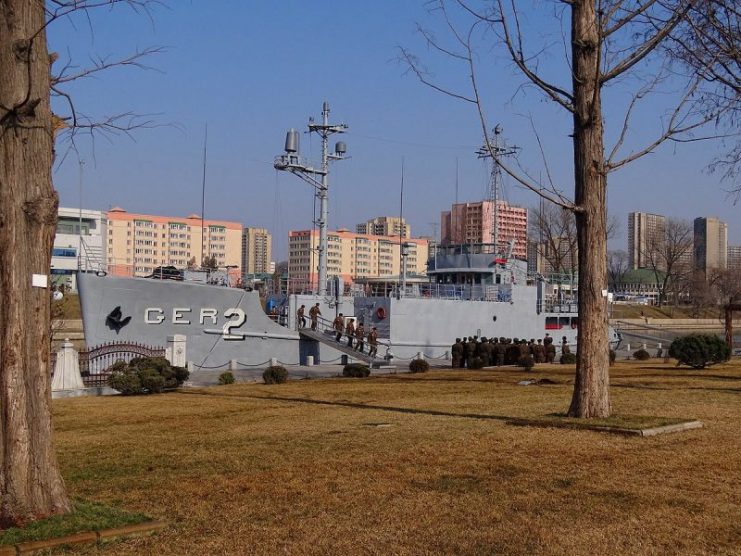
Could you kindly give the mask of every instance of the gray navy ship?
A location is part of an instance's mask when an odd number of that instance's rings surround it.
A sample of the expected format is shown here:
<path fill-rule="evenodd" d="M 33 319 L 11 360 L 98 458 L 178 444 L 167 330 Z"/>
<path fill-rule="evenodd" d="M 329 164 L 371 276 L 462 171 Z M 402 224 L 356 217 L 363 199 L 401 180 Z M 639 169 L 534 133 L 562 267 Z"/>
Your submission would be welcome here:
<path fill-rule="evenodd" d="M 317 222 L 319 230 L 318 279 L 314 292 L 302 293 L 290 289 L 267 304 L 275 314 L 267 315 L 258 291 L 228 285 L 228 275 L 211 274 L 206 280 L 201 273 L 163 268 L 148 278 L 108 276 L 104 270 L 77 274 L 86 344 L 90 346 L 119 341 L 164 346 L 172 335 L 186 336 L 186 359 L 197 369 L 216 369 L 231 366 L 261 366 L 274 359 L 284 364 L 306 364 L 310 355 L 316 363 L 341 361 L 343 354 L 372 363 L 406 360 L 421 356 L 443 360 L 450 355 L 450 348 L 456 337 L 468 336 L 537 339 L 549 334 L 558 345 L 564 340 L 574 349 L 578 338 L 578 314 L 574 288 L 562 283 L 553 283 L 540 276 L 528 274 L 526 262 L 512 258 L 512 242 L 507 253 L 496 252 L 496 237 L 491 243 L 439 246 L 431 250 L 426 277 L 408 276 L 402 247 L 402 276 L 361 280 L 345 287 L 339 278 L 327 275 L 327 232 L 329 163 L 344 159 L 347 146 L 338 141 L 332 154 L 328 151 L 329 136 L 346 131 L 347 125 L 329 123 L 329 104 L 324 102 L 321 122 L 309 121 L 308 129 L 322 138 L 322 163 L 316 168 L 299 156 L 297 130 L 288 130 L 284 154 L 275 158 L 274 168 L 294 174 L 314 187 L 320 210 Z M 334 340 L 331 323 L 338 314 L 363 323 L 366 331 L 376 326 L 379 337 L 378 359 L 372 362 L 367 355 L 353 352 Z M 322 314 L 316 331 L 300 327 L 295 315 L 302 304 L 308 309 L 318 303 Z M 493 153 L 495 173 L 499 154 L 506 152 L 495 145 L 487 151 Z M 611 327 L 608 341 L 615 347 L 621 338 Z"/>

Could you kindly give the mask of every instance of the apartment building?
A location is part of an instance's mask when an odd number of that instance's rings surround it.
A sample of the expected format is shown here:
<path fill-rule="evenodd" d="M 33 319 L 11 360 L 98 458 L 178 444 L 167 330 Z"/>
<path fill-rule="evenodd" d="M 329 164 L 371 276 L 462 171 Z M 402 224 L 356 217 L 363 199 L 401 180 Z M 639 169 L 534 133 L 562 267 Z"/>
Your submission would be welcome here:
<path fill-rule="evenodd" d="M 527 245 L 528 209 L 512 205 L 504 201 L 496 201 L 496 208 L 493 201 L 482 201 L 471 203 L 459 203 L 452 205 L 451 210 L 441 212 L 441 245 L 473 243 L 492 243 L 492 239 L 496 236 L 496 247 L 499 252 L 504 253 L 508 252 L 510 240 L 514 240 L 513 257 L 523 260 L 527 260 Z"/>
<path fill-rule="evenodd" d="M 699 217 L 694 220 L 694 265 L 695 269 L 704 273 L 707 275 L 713 269 L 727 269 L 728 246 L 727 241 L 727 224 L 714 217 Z"/>
<path fill-rule="evenodd" d="M 411 231 L 410 226 L 406 223 L 404 218 L 385 216 L 380 216 L 356 226 L 356 233 L 361 234 L 383 236 L 393 236 L 407 238 L 411 238 Z"/>
<path fill-rule="evenodd" d="M 53 246 L 50 272 L 53 284 L 62 285 L 66 288 L 74 290 L 76 286 L 75 274 L 78 268 L 89 270 L 104 270 L 106 266 L 106 251 L 103 246 L 106 235 L 106 226 L 107 220 L 104 212 L 86 209 L 63 207 L 59 207 L 56 233 Z"/>
<path fill-rule="evenodd" d="M 185 218 L 131 213 L 119 207 L 107 211 L 107 236 L 106 251 L 108 271 L 114 275 L 131 276 L 146 276 L 159 266 L 173 266 L 186 269 L 190 263 L 200 264 L 206 257 L 214 257 L 219 267 L 240 267 L 242 256 L 242 224 L 235 222 L 212 220 L 201 221 L 200 216 L 193 214 Z"/>
<path fill-rule="evenodd" d="M 650 263 L 651 251 L 661 251 L 666 240 L 666 218 L 660 215 L 643 212 L 631 212 L 628 216 L 628 243 L 629 267 L 633 269 L 652 267 Z"/>
<path fill-rule="evenodd" d="M 741 271 L 741 246 L 728 246 L 727 251 L 727 268 L 732 270 Z"/>
<path fill-rule="evenodd" d="M 398 237 L 354 233 L 348 230 L 328 231 L 328 276 L 340 276 L 345 283 L 352 283 L 355 279 L 388 276 L 398 276 L 401 272 L 401 244 Z M 296 288 L 311 289 L 316 287 L 318 279 L 318 260 L 319 230 L 289 231 L 289 279 Z M 408 248 L 407 265 L 407 273 L 412 274 L 422 274 L 426 272 L 429 247 L 427 239 L 408 238 L 402 241 Z"/>
<path fill-rule="evenodd" d="M 245 227 L 242 232 L 242 256 L 241 269 L 243 274 L 267 273 L 271 272 L 272 242 L 272 237 L 266 228 Z"/>

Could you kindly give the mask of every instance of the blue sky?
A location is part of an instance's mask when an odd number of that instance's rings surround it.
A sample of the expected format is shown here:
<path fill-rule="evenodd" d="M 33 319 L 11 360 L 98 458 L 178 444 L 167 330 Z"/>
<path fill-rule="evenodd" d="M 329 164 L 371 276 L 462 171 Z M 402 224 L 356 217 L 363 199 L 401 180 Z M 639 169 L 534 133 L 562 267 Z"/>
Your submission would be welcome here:
<path fill-rule="evenodd" d="M 120 57 L 153 45 L 167 49 L 146 61 L 156 70 L 119 68 L 69 86 L 78 111 L 97 117 L 129 111 L 152 115 L 161 126 L 137 131 L 133 139 L 124 136 L 79 141 L 80 155 L 84 160 L 82 203 L 85 208 L 107 209 L 117 205 L 133 212 L 180 215 L 200 212 L 204 128 L 208 123 L 207 218 L 231 220 L 271 229 L 276 260 L 286 258 L 288 230 L 311 228 L 314 191 L 295 177 L 274 171 L 271 160 L 282 152 L 286 129 L 305 130 L 309 115 L 318 118 L 325 98 L 332 106 L 331 120 L 351 126 L 344 138 L 351 159 L 333 165 L 331 179 L 330 228 L 347 227 L 379 215 L 398 215 L 402 159 L 405 167 L 405 214 L 415 235 L 430 235 L 442 212 L 455 200 L 456 160 L 459 168 L 459 201 L 479 201 L 486 193 L 488 170 L 474 153 L 483 140 L 474 107 L 439 94 L 419 83 L 397 60 L 399 44 L 416 51 L 443 84 L 465 88 L 465 70 L 433 55 L 415 31 L 417 22 L 439 28 L 439 21 L 430 19 L 422 0 L 358 2 L 301 1 L 171 0 L 167 6 L 153 6 L 150 17 L 123 7 L 92 12 L 90 23 L 80 17 L 54 22 L 49 31 L 50 48 L 79 66 L 88 66 L 90 57 Z M 741 218 L 718 177 L 703 171 L 720 147 L 715 142 L 667 146 L 609 177 L 609 211 L 621 224 L 621 233 L 611 243 L 611 248 L 624 248 L 628 211 L 641 210 L 689 219 L 714 215 L 729 223 L 729 244 L 741 244 Z M 531 127 L 531 119 L 541 136 L 552 175 L 571 192 L 570 118 L 531 89 L 515 94 L 521 81 L 496 49 L 487 48 L 480 53 L 482 85 L 489 124 L 502 123 L 509 142 L 522 148 L 520 160 L 535 176 L 545 171 Z M 67 156 L 56 168 L 54 178 L 63 206 L 79 206 L 80 170 L 76 156 Z M 653 133 L 667 98 L 658 96 L 645 105 L 627 147 L 636 146 Z M 559 32 L 547 2 L 535 2 L 540 8 L 527 13 L 544 44 Z M 605 98 L 608 139 L 626 101 L 620 85 Z M 536 196 L 507 183 L 504 197 L 525 206 L 536 206 Z M 320 143 L 302 133 L 302 154 L 317 160 Z M 544 57 L 543 71 L 559 75 L 558 48 Z"/>

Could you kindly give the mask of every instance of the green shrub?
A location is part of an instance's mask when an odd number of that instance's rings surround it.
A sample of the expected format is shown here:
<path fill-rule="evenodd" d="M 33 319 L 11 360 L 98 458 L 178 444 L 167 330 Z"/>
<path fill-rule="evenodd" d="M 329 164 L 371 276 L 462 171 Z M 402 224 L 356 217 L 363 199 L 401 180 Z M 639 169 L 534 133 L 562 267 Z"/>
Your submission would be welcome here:
<path fill-rule="evenodd" d="M 611 366 L 615 363 L 616 359 L 616 353 L 614 350 L 610 349 L 609 352 L 609 365 L 611 365 Z"/>
<path fill-rule="evenodd" d="M 265 384 L 281 384 L 287 382 L 288 378 L 288 373 L 284 366 L 278 365 L 274 365 L 276 366 L 271 366 L 265 369 L 263 373 L 263 380 Z"/>
<path fill-rule="evenodd" d="M 691 334 L 674 340 L 669 347 L 669 355 L 673 358 L 677 360 L 679 364 L 683 364 L 697 369 L 701 369 L 714 364 L 724 362 L 730 359 L 730 350 L 727 344 L 718 336 L 705 334 Z"/>
<path fill-rule="evenodd" d="M 526 371 L 530 371 L 534 367 L 535 363 L 533 357 L 529 355 L 523 355 L 518 359 L 517 364 L 518 366 L 524 368 Z"/>
<path fill-rule="evenodd" d="M 564 353 L 560 358 L 560 363 L 563 364 L 575 364 L 576 362 L 576 355 L 572 353 Z"/>
<path fill-rule="evenodd" d="M 423 373 L 429 371 L 429 365 L 427 361 L 423 359 L 413 359 L 409 364 L 409 368 L 410 372 L 415 373 Z"/>
<path fill-rule="evenodd" d="M 235 378 L 232 372 L 227 371 L 220 374 L 218 378 L 218 384 L 223 385 L 233 384 L 235 382 Z"/>
<path fill-rule="evenodd" d="M 344 366 L 342 375 L 345 377 L 360 378 L 364 378 L 370 376 L 370 368 L 367 366 L 360 363 L 351 363 Z"/>
<path fill-rule="evenodd" d="M 108 385 L 112 388 L 118 391 L 123 395 L 132 395 L 142 393 L 143 390 L 142 385 L 137 372 L 128 368 L 124 370 L 118 370 L 110 374 L 108 378 Z"/>
<path fill-rule="evenodd" d="M 639 349 L 633 353 L 633 356 L 636 360 L 643 361 L 647 360 L 651 358 L 649 352 L 644 349 Z"/>
<path fill-rule="evenodd" d="M 166 380 L 164 376 L 157 371 L 159 370 L 152 368 L 145 368 L 138 371 L 139 380 L 140 380 L 142 388 L 148 393 L 161 393 L 164 389 Z"/>
<path fill-rule="evenodd" d="M 171 366 L 165 357 L 158 357 L 150 358 L 138 357 L 133 359 L 128 363 L 118 360 L 109 370 L 108 383 L 110 387 L 117 390 L 124 395 L 161 393 L 164 389 L 173 389 L 181 386 L 189 376 L 187 369 Z"/>
<path fill-rule="evenodd" d="M 470 360 L 468 368 L 471 369 L 482 369 L 484 366 L 484 362 L 482 358 L 478 357 L 475 357 Z"/>

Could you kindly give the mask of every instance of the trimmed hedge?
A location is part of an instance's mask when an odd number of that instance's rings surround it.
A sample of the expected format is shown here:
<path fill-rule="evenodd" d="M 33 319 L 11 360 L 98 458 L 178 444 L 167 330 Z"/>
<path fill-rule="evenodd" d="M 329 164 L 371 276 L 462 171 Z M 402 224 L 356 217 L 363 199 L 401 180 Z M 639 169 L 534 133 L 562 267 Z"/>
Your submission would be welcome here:
<path fill-rule="evenodd" d="M 288 373 L 284 366 L 276 365 L 275 366 L 271 366 L 265 369 L 262 376 L 265 384 L 281 384 L 287 382 L 288 378 Z"/>
<path fill-rule="evenodd" d="M 411 373 L 423 373 L 429 371 L 429 364 L 426 360 L 422 359 L 413 359 L 409 364 L 409 369 Z"/>
<path fill-rule="evenodd" d="M 351 363 L 344 366 L 342 375 L 345 377 L 358 378 L 364 378 L 370 376 L 370 368 L 367 366 L 360 363 Z"/>
<path fill-rule="evenodd" d="M 643 361 L 650 359 L 651 357 L 648 351 L 643 349 L 639 349 L 633 353 L 633 356 L 636 360 Z"/>
<path fill-rule="evenodd" d="M 696 369 L 701 369 L 711 365 L 724 362 L 729 360 L 731 355 L 730 349 L 726 343 L 718 336 L 706 334 L 691 334 L 674 340 L 669 347 L 669 355 L 681 364 L 689 366 Z"/>
<path fill-rule="evenodd" d="M 189 373 L 186 368 L 172 366 L 164 357 L 147 358 L 143 357 L 132 358 L 129 363 L 118 361 L 109 369 L 108 385 L 124 395 L 147 394 L 160 393 L 164 390 L 178 388 L 188 379 Z"/>

